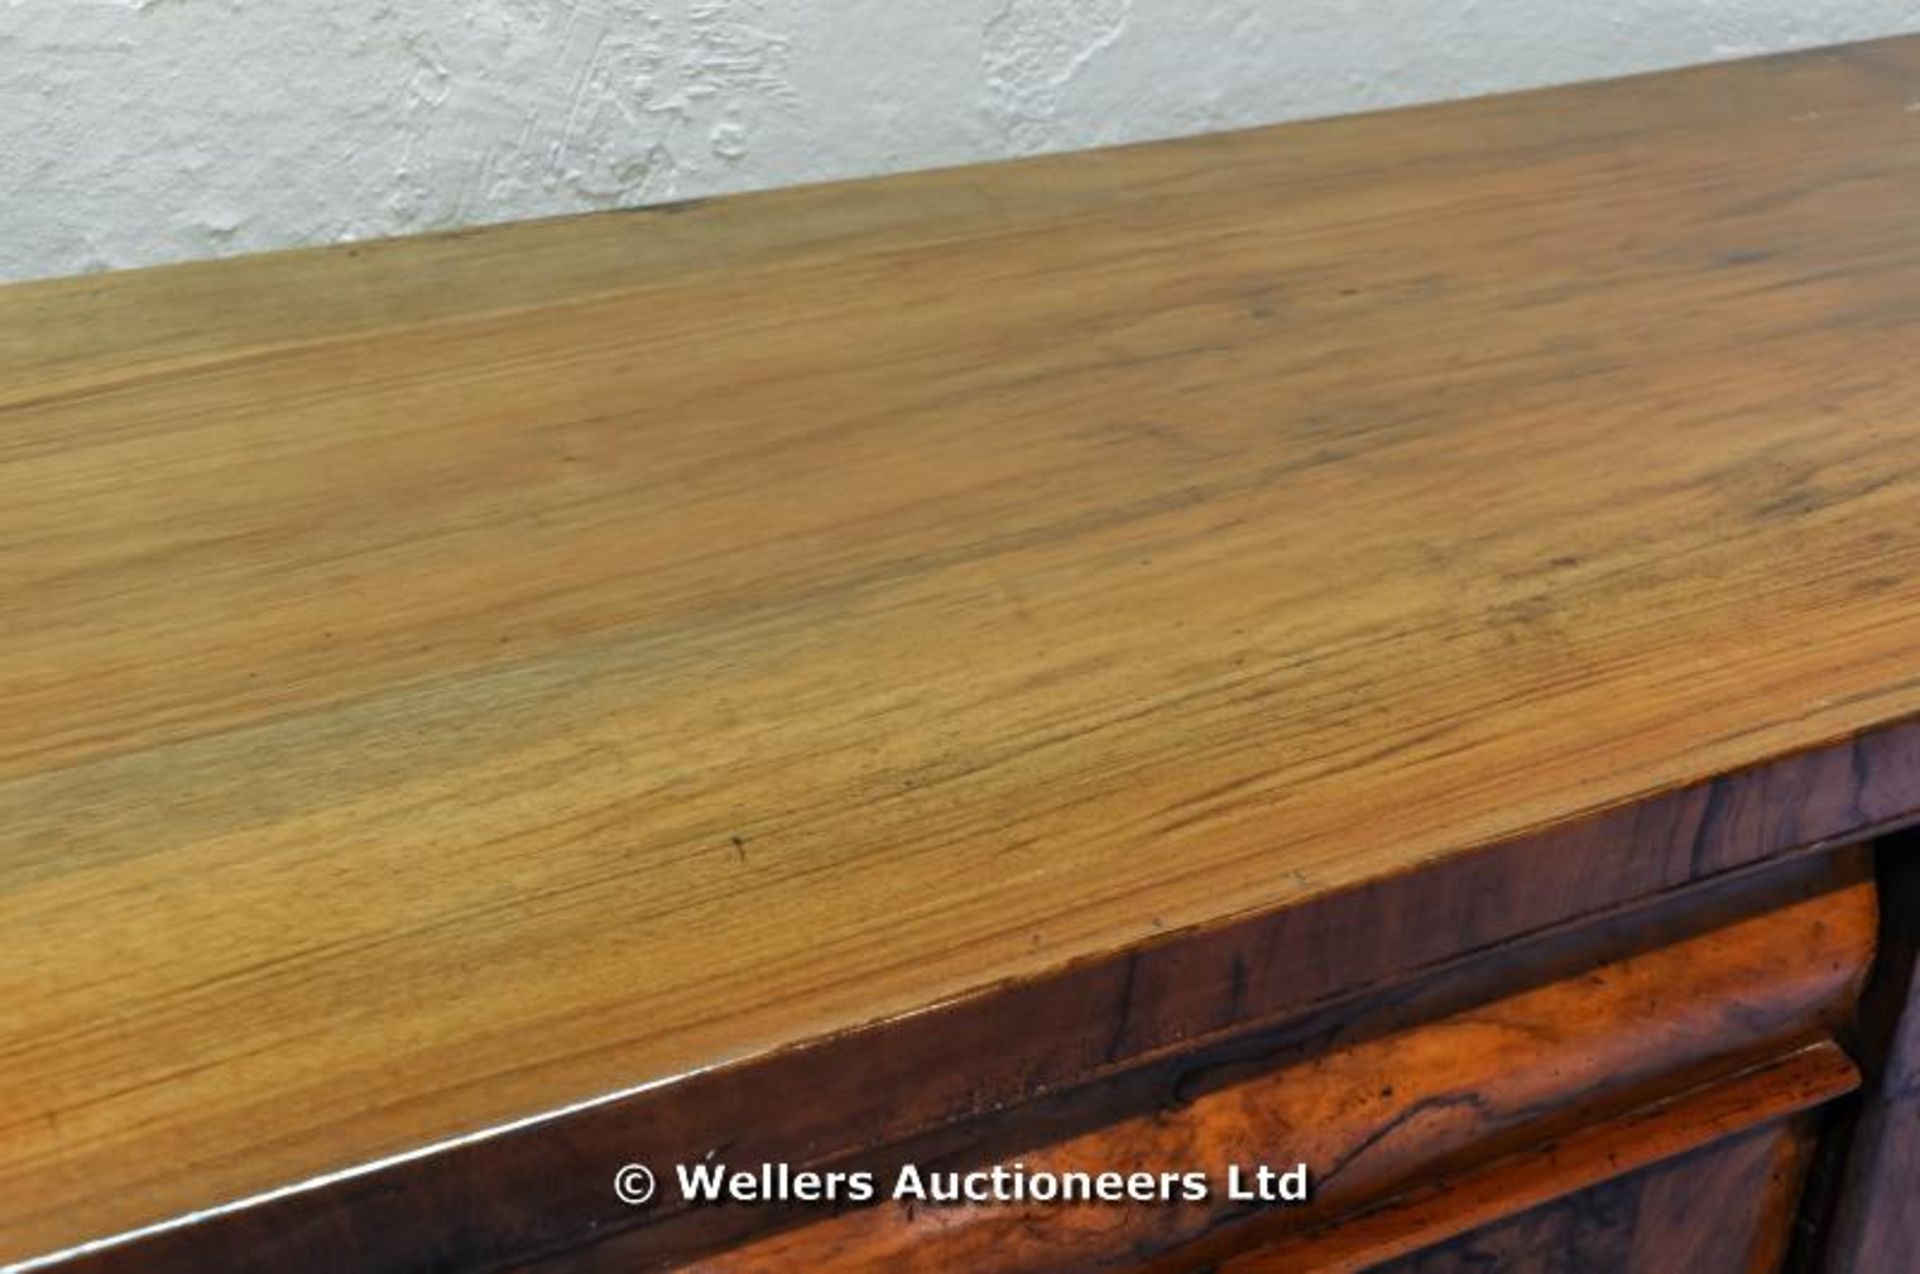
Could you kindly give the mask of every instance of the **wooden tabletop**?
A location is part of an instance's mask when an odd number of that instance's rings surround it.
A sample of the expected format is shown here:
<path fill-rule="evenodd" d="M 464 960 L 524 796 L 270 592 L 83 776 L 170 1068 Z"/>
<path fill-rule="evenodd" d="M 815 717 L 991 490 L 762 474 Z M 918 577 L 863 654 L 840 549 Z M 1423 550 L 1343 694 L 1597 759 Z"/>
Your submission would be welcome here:
<path fill-rule="evenodd" d="M 1920 40 L 1899 40 L 1664 76 L 1156 145 L 571 220 L 0 289 L 0 1260 L 43 1253 L 1250 914 L 1903 720 L 1920 704 Z"/>

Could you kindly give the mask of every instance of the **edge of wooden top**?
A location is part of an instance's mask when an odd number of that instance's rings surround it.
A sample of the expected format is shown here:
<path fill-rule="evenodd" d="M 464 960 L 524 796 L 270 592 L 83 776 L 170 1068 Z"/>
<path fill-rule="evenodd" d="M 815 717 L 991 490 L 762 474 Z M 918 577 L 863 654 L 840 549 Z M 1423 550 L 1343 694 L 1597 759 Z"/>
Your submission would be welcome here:
<path fill-rule="evenodd" d="M 454 1268 L 538 1258 L 622 1233 L 627 1241 L 686 1210 L 669 1204 L 632 1208 L 615 1197 L 613 1177 L 627 1163 L 650 1163 L 661 1178 L 722 1148 L 733 1162 L 829 1166 L 865 1151 L 1267 1026 L 1565 924 L 1631 908 L 1682 885 L 1739 875 L 1787 857 L 1819 852 L 1920 822 L 1920 716 L 1411 866 L 1400 872 L 1069 963 L 1041 976 L 993 985 L 908 1013 L 545 1112 L 24 1261 L 11 1269 L 198 1271 L 212 1266 Z M 657 1268 L 685 1256 L 663 1232 Z"/>

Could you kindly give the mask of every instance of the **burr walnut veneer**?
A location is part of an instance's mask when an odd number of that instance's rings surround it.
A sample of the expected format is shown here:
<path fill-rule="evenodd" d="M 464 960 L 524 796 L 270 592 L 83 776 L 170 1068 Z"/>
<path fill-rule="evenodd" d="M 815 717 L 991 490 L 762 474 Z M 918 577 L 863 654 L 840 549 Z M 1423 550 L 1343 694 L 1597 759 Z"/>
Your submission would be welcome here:
<path fill-rule="evenodd" d="M 1914 1271 L 1920 1173 L 1914 821 L 1920 792 L 1920 40 L 1895 40 L 1610 83 L 1153 145 L 593 217 L 0 288 L 0 1260 L 70 1269 L 1303 1270 Z M 853 1170 L 906 1164 L 1222 1171 L 1229 1162 L 1307 1162 L 1315 1189 L 1303 1206 L 702 1207 L 616 1198 L 615 1170 L 711 1160 Z"/>

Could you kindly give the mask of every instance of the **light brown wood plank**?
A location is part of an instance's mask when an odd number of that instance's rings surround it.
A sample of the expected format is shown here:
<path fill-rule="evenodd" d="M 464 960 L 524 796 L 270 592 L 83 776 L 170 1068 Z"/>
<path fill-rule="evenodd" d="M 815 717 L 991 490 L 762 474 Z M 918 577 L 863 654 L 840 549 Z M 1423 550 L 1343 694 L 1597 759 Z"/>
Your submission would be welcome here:
<path fill-rule="evenodd" d="M 0 290 L 0 1152 L 0 1258 L 30 1254 L 1126 950 L 1161 935 L 1265 912 L 1900 721 L 1920 710 L 1920 303 L 1918 43 L 1894 43 L 1472 105 L 609 220 Z"/>

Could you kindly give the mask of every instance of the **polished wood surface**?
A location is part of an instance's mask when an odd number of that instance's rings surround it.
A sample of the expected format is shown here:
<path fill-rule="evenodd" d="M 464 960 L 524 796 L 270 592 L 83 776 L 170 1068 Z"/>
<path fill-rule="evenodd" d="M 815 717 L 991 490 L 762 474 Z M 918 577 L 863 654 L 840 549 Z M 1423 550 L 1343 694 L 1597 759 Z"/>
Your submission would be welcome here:
<path fill-rule="evenodd" d="M 1711 832 L 1680 871 L 1703 873 L 1915 813 L 1907 719 L 1920 703 L 1920 382 L 1908 368 L 1919 328 L 1917 41 L 1895 41 L 1617 84 L 622 217 L 0 290 L 0 1004 L 0 1259 L 43 1251 L 997 988 L 1122 973 L 1149 952 L 1551 833 L 1673 802 Z M 1784 773 L 1865 759 L 1837 788 L 1766 788 L 1743 824 L 1712 802 L 1724 775 Z M 605 1182 L 581 1176 L 560 1214 L 607 1206 Z"/>
<path fill-rule="evenodd" d="M 1099 1172 L 1120 1165 L 1223 1165 L 1305 1161 L 1314 1171 L 1312 1205 L 1269 1212 L 1270 1225 L 1304 1228 L 1387 1191 L 1421 1181 L 1461 1155 L 1487 1156 L 1517 1138 L 1539 1138 L 1543 1128 L 1591 1121 L 1609 1105 L 1715 1063 L 1787 1046 L 1834 1026 L 1849 1010 L 1873 953 L 1876 912 L 1870 883 L 1862 882 L 1401 1031 L 1319 1053 L 1306 1060 L 1019 1155 L 1030 1170 Z M 887 1204 L 802 1228 L 686 1266 L 711 1273 L 764 1274 L 793 1270 L 910 1271 L 1018 1274 L 1125 1269 L 1203 1237 L 1234 1244 L 1228 1224 L 1249 1209 L 1219 1194 L 1205 1204 L 1125 1209 L 1008 1205 L 946 1209 Z M 1852 1064 L 1832 1046 L 1802 1067 L 1812 1080 L 1774 1084 L 1782 1094 L 1815 1087 L 1823 1099 L 1853 1086 Z M 1749 1085 L 1734 1109 L 1766 1107 Z M 610 1258 L 603 1268 L 636 1268 L 631 1255 Z M 1306 1260 L 1278 1268 L 1319 1269 Z"/>
<path fill-rule="evenodd" d="M 1819 1120 L 1805 1111 L 1846 1094 L 1859 1077 L 1843 1050 L 1826 1041 L 1728 1078 L 1434 1181 L 1356 1217 L 1232 1257 L 1218 1265 L 1216 1274 L 1345 1274 L 1366 1270 L 1404 1274 L 1499 1270 L 1648 1274 L 1658 1271 L 1762 1274 L 1780 1267 Z"/>

